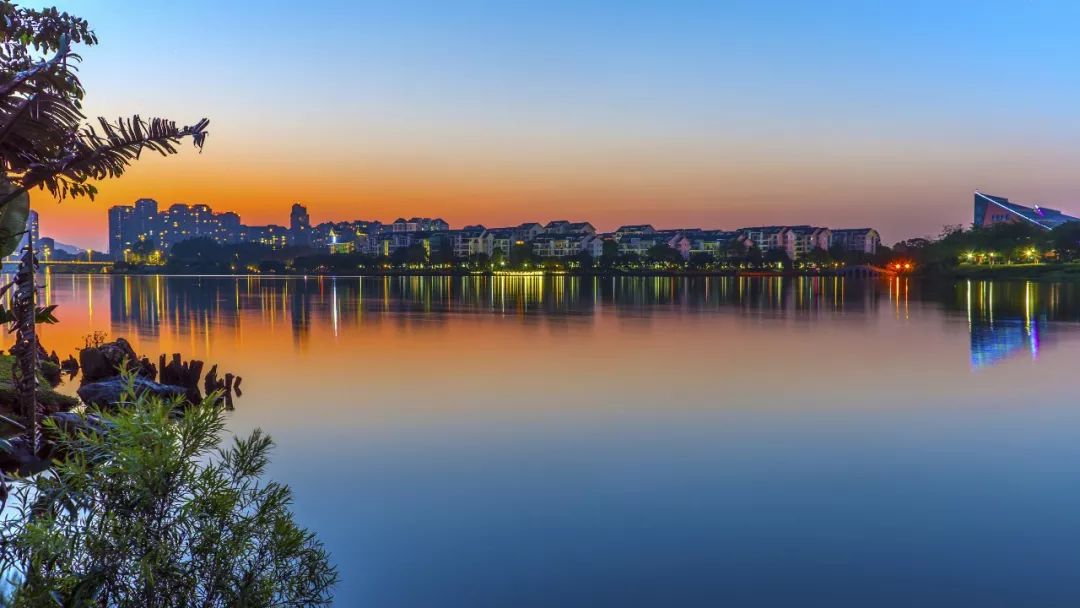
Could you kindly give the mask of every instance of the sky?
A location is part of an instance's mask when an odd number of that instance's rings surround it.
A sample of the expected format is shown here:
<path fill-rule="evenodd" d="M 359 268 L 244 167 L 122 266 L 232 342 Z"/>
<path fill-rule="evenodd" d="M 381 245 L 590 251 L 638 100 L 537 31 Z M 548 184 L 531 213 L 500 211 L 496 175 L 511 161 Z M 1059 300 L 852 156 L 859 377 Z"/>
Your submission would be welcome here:
<path fill-rule="evenodd" d="M 291 203 L 306 203 L 314 221 L 440 216 L 455 226 L 477 223 L 494 226 L 555 219 L 590 220 L 603 231 L 628 223 L 729 228 L 765 224 L 814 224 L 835 227 L 876 227 L 887 242 L 938 233 L 943 225 L 970 222 L 973 189 L 1080 214 L 1080 87 L 1078 22 L 1080 2 L 795 2 L 582 0 L 514 1 L 191 1 L 71 0 L 58 7 L 89 19 L 102 44 L 81 50 L 87 114 L 165 116 L 186 124 L 208 116 L 212 132 L 204 151 L 143 160 L 121 179 L 101 183 L 98 200 L 54 202 L 40 191 L 32 199 L 41 214 L 42 233 L 67 243 L 105 248 L 107 207 L 150 196 L 162 204 L 201 203 L 240 213 L 245 223 L 287 223 Z"/>

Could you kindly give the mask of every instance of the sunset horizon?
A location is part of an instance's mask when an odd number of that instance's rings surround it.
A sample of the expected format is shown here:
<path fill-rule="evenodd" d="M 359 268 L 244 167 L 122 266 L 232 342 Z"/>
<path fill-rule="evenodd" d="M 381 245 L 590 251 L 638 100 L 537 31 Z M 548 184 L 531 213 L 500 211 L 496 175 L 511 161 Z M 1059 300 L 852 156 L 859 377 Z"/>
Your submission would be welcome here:
<path fill-rule="evenodd" d="M 1080 606 L 1080 415 L 1071 378 L 1080 354 L 1080 38 L 1080 2 L 998 0 L 871 2 L 848 0 L 392 0 L 265 1 L 0 0 L 0 317 L 8 340 L 0 347 L 0 606 L 205 607 L 249 606 L 423 608 L 867 608 Z"/>
<path fill-rule="evenodd" d="M 202 154 L 186 149 L 174 159 L 146 158 L 122 180 L 101 182 L 98 199 L 49 203 L 47 192 L 32 192 L 45 235 L 95 249 L 106 246 L 106 208 L 151 197 L 163 205 L 205 203 L 257 223 L 281 223 L 293 201 L 307 205 L 315 222 L 359 219 L 389 221 L 399 216 L 442 216 L 453 225 L 502 225 L 562 218 L 590 220 L 601 230 L 643 221 L 666 227 L 795 224 L 874 226 L 886 242 L 938 234 L 943 225 L 968 224 L 967 202 L 975 189 L 1080 212 L 1079 153 L 1067 144 L 1080 130 L 1068 109 L 1080 90 L 1054 68 L 1076 45 L 1062 15 L 1078 12 L 1071 6 L 1020 8 L 1005 3 L 925 4 L 877 10 L 829 4 L 810 10 L 792 3 L 777 11 L 736 3 L 724 6 L 642 4 L 618 10 L 613 2 L 558 4 L 544 8 L 408 2 L 390 6 L 328 2 L 303 12 L 276 5 L 190 3 L 181 8 L 94 0 L 79 5 L 103 43 L 80 50 L 88 116 L 161 113 L 183 123 L 210 117 L 210 137 Z M 275 44 L 284 32 L 303 45 Z M 153 29 L 152 42 L 136 33 Z"/>

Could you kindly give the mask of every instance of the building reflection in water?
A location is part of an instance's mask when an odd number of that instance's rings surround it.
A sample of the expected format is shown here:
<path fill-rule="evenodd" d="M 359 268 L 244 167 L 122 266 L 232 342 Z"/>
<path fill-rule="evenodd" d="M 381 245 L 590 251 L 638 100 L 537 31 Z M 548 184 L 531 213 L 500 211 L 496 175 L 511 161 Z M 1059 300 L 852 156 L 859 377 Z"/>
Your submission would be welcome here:
<path fill-rule="evenodd" d="M 1080 318 L 1080 292 L 1074 284 L 976 281 L 968 280 L 954 284 L 953 306 L 962 306 L 965 312 L 970 334 L 971 365 L 975 368 L 983 368 L 1019 356 L 1026 356 L 1036 360 L 1041 350 L 1049 345 L 1064 332 L 1070 330 Z"/>
<path fill-rule="evenodd" d="M 458 315 L 497 315 L 555 327 L 569 323 L 592 323 L 599 312 L 641 320 L 656 315 L 693 315 L 723 313 L 798 322 L 843 315 L 846 322 L 868 322 L 886 313 L 903 322 L 921 306 L 943 307 L 969 328 L 971 365 L 978 369 L 1024 354 L 1034 358 L 1057 336 L 1080 320 L 1080 287 L 1071 284 L 971 281 L 925 283 L 903 279 L 865 281 L 826 277 L 624 277 L 498 276 L 434 277 L 231 277 L 77 276 L 47 276 L 44 298 L 48 303 L 57 287 L 65 292 L 66 305 L 86 306 L 79 314 L 91 322 L 107 308 L 115 333 L 154 339 L 164 335 L 187 342 L 209 341 L 210 333 L 242 342 L 245 333 L 289 328 L 296 348 L 306 350 L 314 325 L 328 325 L 335 336 L 358 327 L 388 323 L 437 327 Z"/>
<path fill-rule="evenodd" d="M 846 279 L 813 277 L 792 278 L 705 277 L 695 278 L 647 277 L 468 276 L 464 277 L 183 277 L 119 276 L 106 279 L 112 323 L 132 328 L 139 335 L 152 337 L 173 327 L 203 333 L 214 329 L 237 328 L 244 313 L 255 313 L 269 327 L 288 322 L 298 344 L 303 344 L 315 318 L 328 320 L 335 333 L 352 326 L 386 321 L 406 323 L 422 318 L 425 323 L 439 322 L 446 313 L 514 315 L 524 317 L 589 317 L 600 307 L 609 307 L 618 314 L 641 316 L 662 310 L 668 312 L 699 312 L 720 308 L 736 309 L 747 314 L 809 318 L 819 314 L 877 311 L 879 301 L 890 296 L 883 282 L 851 287 Z"/>

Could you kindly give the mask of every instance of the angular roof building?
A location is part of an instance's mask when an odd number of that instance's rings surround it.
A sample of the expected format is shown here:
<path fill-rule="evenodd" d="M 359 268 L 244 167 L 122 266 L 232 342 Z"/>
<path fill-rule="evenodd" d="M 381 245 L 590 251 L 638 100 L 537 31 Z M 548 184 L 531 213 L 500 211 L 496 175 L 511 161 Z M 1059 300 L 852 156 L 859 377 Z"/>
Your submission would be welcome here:
<path fill-rule="evenodd" d="M 1003 223 L 1027 222 L 1046 230 L 1050 230 L 1064 223 L 1075 221 L 1080 221 L 1080 218 L 1067 215 L 1057 210 L 1047 208 L 1036 205 L 1030 207 L 1010 202 L 1008 198 L 990 195 L 975 191 L 974 198 L 974 226 L 983 228 Z"/>

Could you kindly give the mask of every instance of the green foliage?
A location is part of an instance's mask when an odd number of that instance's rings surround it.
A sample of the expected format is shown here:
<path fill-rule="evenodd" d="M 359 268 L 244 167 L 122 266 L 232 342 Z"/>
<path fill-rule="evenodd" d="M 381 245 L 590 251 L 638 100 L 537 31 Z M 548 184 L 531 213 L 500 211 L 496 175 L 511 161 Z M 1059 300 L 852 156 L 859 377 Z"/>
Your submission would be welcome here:
<path fill-rule="evenodd" d="M 751 244 L 744 252 L 741 256 L 743 260 L 752 265 L 756 266 L 761 264 L 764 260 L 764 255 L 759 247 L 753 244 Z"/>
<path fill-rule="evenodd" d="M 7 180 L 0 177 L 0 199 L 5 198 L 10 194 L 16 194 L 6 205 L 0 206 L 0 257 L 5 257 L 15 252 L 21 240 L 22 235 L 26 232 L 27 221 L 30 209 L 29 195 L 25 192 L 15 193 L 16 187 Z"/>
<path fill-rule="evenodd" d="M 226 273 L 243 271 L 249 266 L 258 266 L 264 262 L 274 262 L 266 266 L 276 271 L 283 271 L 285 267 L 283 257 L 288 253 L 276 251 L 267 245 L 256 243 L 220 244 L 208 237 L 200 237 L 179 242 L 172 246 L 167 255 L 165 270 L 171 272 Z"/>
<path fill-rule="evenodd" d="M 398 265 L 415 264 L 425 264 L 428 260 L 428 255 L 426 250 L 422 244 L 414 244 L 407 247 L 400 248 L 394 251 L 390 256 L 391 262 Z"/>
<path fill-rule="evenodd" d="M 679 252 L 673 248 L 665 244 L 658 244 L 649 248 L 646 253 L 646 258 L 655 263 L 659 263 L 677 265 L 681 265 L 683 260 Z"/>
<path fill-rule="evenodd" d="M 595 261 L 590 253 L 586 251 L 581 251 L 569 258 L 570 267 L 573 268 L 584 271 L 589 271 L 594 267 Z"/>
<path fill-rule="evenodd" d="M 13 577 L 11 606 L 219 607 L 328 606 L 337 576 L 320 541 L 293 521 L 289 487 L 261 480 L 273 442 L 259 430 L 225 448 L 217 448 L 226 423 L 223 412 L 210 399 L 176 417 L 173 403 L 128 394 L 115 413 L 104 415 L 106 432 L 68 432 L 49 422 L 45 434 L 59 438 L 59 451 L 67 457 L 39 475 L 17 481 L 8 504 L 15 516 L 0 524 L 0 568 Z"/>
<path fill-rule="evenodd" d="M 35 307 L 35 324 L 53 324 L 58 323 L 58 319 L 53 314 L 58 305 L 55 304 L 42 307 Z M 14 324 L 17 320 L 13 312 L 0 304 L 0 324 Z"/>
<path fill-rule="evenodd" d="M 763 262 L 770 264 L 778 264 L 784 269 L 790 269 L 792 265 L 792 261 L 786 250 L 779 248 L 772 248 L 765 252 L 761 258 Z"/>
<path fill-rule="evenodd" d="M 953 226 L 945 227 L 937 240 L 913 239 L 896 244 L 895 253 L 912 258 L 923 272 L 950 271 L 960 264 L 975 264 L 1030 263 L 1042 261 L 1045 253 L 1055 251 L 1057 260 L 1072 260 L 1080 253 L 1080 223 L 1069 222 L 1047 231 L 1028 223 L 1000 223 L 987 228 L 977 227 L 966 230 Z"/>
<path fill-rule="evenodd" d="M 607 267 L 613 266 L 617 262 L 619 255 L 618 243 L 612 239 L 605 239 L 602 244 L 602 251 L 600 259 L 600 266 Z"/>
<path fill-rule="evenodd" d="M 208 121 L 203 119 L 190 126 L 180 127 L 170 120 L 155 118 L 145 120 L 137 116 L 111 121 L 99 119 L 96 126 L 86 125 L 82 102 L 85 93 L 78 76 L 77 65 L 81 58 L 71 50 L 71 43 L 96 44 L 97 40 L 86 21 L 54 9 L 36 10 L 24 8 L 10 2 L 0 2 L 0 25 L 4 29 L 0 42 L 0 164 L 5 179 L 15 186 L 0 196 L 0 206 L 10 205 L 32 188 L 45 188 L 55 197 L 96 196 L 94 181 L 121 175 L 146 149 L 166 155 L 174 153 L 180 140 L 189 137 L 199 149 L 206 140 Z"/>
<path fill-rule="evenodd" d="M 834 259 L 830 252 L 822 248 L 816 247 L 807 254 L 806 258 L 806 262 L 818 267 L 824 267 L 833 263 Z"/>
<path fill-rule="evenodd" d="M 520 269 L 528 265 L 539 263 L 539 256 L 536 255 L 531 245 L 527 243 L 516 243 L 511 246 L 509 257 L 510 266 L 515 269 Z"/>
<path fill-rule="evenodd" d="M 1049 244 L 1063 260 L 1076 260 L 1080 255 L 1080 222 L 1069 222 L 1059 226 L 1052 230 L 1048 238 Z"/>
<path fill-rule="evenodd" d="M 687 264 L 689 268 L 700 270 L 708 267 L 715 263 L 715 259 L 711 254 L 704 252 L 695 252 L 690 255 Z"/>
<path fill-rule="evenodd" d="M 79 404 L 78 400 L 73 397 L 60 393 L 50 388 L 51 383 L 48 378 L 60 374 L 59 369 L 54 363 L 47 361 L 40 361 L 42 373 L 38 376 L 39 383 L 36 394 L 37 402 L 49 411 L 69 410 Z M 16 360 L 13 355 L 0 355 L 0 412 L 13 413 L 18 412 L 18 399 L 13 383 L 12 370 Z"/>

